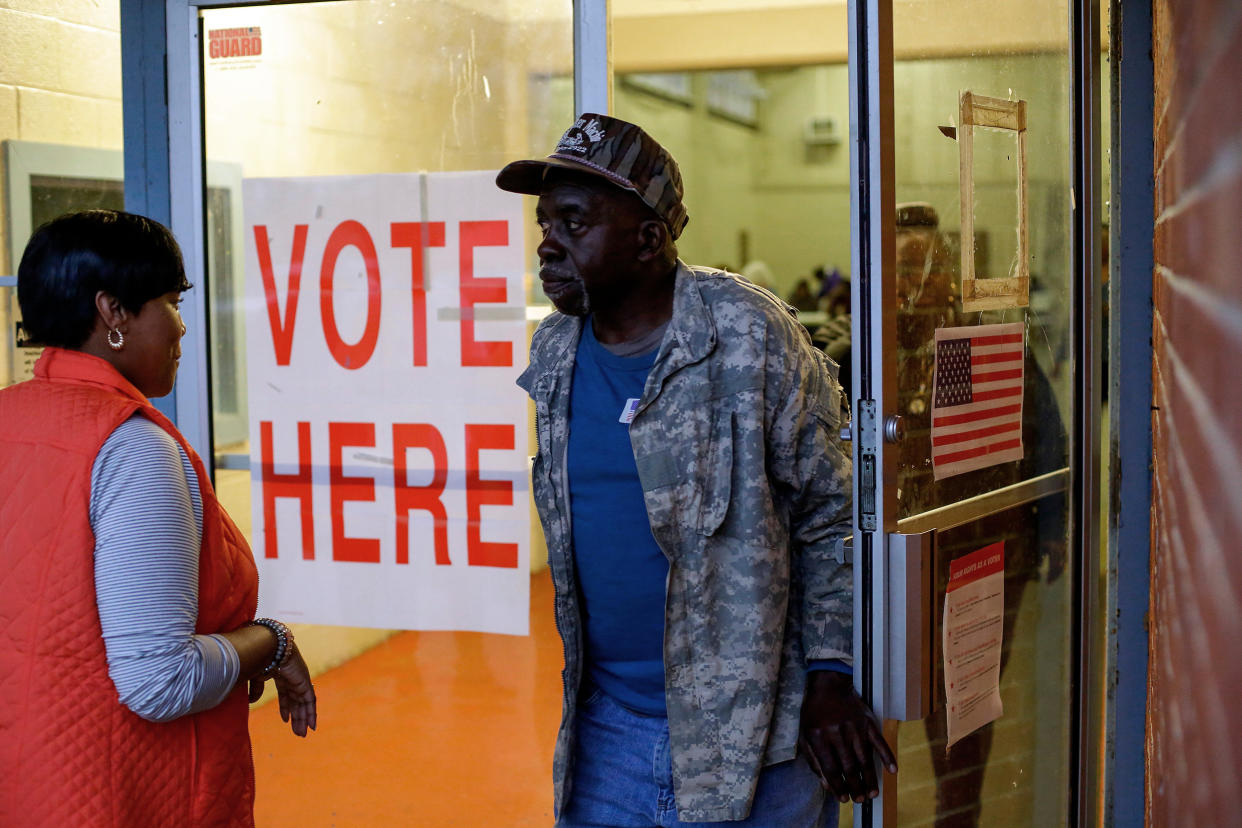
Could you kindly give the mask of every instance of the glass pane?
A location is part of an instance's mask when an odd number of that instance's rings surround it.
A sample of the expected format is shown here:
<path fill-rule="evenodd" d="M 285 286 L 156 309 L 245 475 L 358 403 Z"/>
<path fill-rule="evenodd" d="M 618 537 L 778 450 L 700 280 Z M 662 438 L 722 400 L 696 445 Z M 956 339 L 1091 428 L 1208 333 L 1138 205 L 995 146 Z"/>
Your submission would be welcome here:
<path fill-rule="evenodd" d="M 246 245 L 255 232 L 243 214 L 242 189 L 257 179 L 495 170 L 513 159 L 546 155 L 572 116 L 571 0 L 429 3 L 416 0 L 359 0 L 205 10 L 202 15 L 207 169 L 207 242 L 212 402 L 216 473 L 221 500 L 249 537 L 252 511 L 251 416 L 261 394 L 279 393 L 248 378 L 245 307 Z M 251 717 L 257 775 L 258 824 L 314 823 L 333 813 L 343 823 L 372 825 L 445 824 L 481 813 L 496 814 L 503 824 L 532 825 L 550 823 L 552 746 L 560 707 L 560 649 L 552 627 L 548 573 L 531 572 L 531 637 L 298 625 L 294 628 L 316 678 L 321 727 L 304 742 L 293 738 L 271 704 Z M 303 300 L 297 327 L 321 325 L 319 302 Z M 354 401 L 363 421 L 386 403 L 378 396 Z M 362 261 L 354 249 L 341 253 L 337 282 Z M 487 751 L 487 765 L 504 769 L 477 787 L 480 750 Z M 351 343 L 360 335 L 343 316 L 340 337 Z M 520 226 L 534 238 L 533 199 Z M 289 261 L 288 245 L 275 265 L 283 284 Z M 410 477 L 430 473 L 412 451 Z M 319 282 L 306 277 L 302 293 L 318 297 Z M 534 262 L 534 244 L 526 244 L 526 260 Z M 432 358 L 445 345 L 431 339 Z M 536 549 L 530 559 L 541 564 L 545 556 Z"/>
<path fill-rule="evenodd" d="M 679 256 L 689 264 L 717 267 L 739 273 L 789 302 L 820 345 L 840 364 L 842 385 L 850 389 L 850 190 L 848 33 L 846 3 L 779 0 L 734 0 L 675 4 L 659 0 L 611 0 L 615 115 L 640 125 L 675 156 L 682 174 L 689 221 L 677 244 Z M 851 805 L 840 806 L 840 825 L 852 825 Z"/>
<path fill-rule="evenodd" d="M 973 165 L 976 178 L 972 192 L 974 213 L 974 272 L 978 278 L 999 278 L 1016 275 L 1018 270 L 1019 218 L 1017 171 L 1018 136 L 1014 131 L 980 128 L 975 130 L 973 138 Z"/>
<path fill-rule="evenodd" d="M 1058 46 L 1015 50 L 998 33 L 972 41 L 953 39 L 955 55 L 927 57 L 929 37 L 945 36 L 952 22 L 967 14 L 963 5 L 947 0 L 933 3 L 898 3 L 895 9 L 895 88 L 897 229 L 897 409 L 904 421 L 906 436 L 899 449 L 898 516 L 904 518 L 1066 466 L 1065 426 L 1068 412 L 1069 229 L 1068 60 L 1062 33 Z M 933 447 L 932 420 L 936 329 L 1019 322 L 1024 339 L 1022 414 L 1022 458 L 936 478 Z M 965 127 L 958 124 L 959 94 L 966 92 L 1025 102 L 1026 125 L 1025 211 L 1018 200 L 1017 137 L 1013 131 L 973 127 L 973 164 L 963 161 L 959 146 Z M 1030 296 L 989 310 L 966 310 L 963 305 L 963 246 L 981 281 L 1015 276 L 1019 270 L 1019 216 L 1025 213 Z M 1063 2 L 1039 4 L 1037 12 L 1020 3 L 1010 10 L 1019 20 L 1065 20 Z M 962 195 L 968 193 L 973 238 L 963 239 Z M 1021 42 L 1033 37 L 1013 28 Z M 980 429 L 1003 423 L 984 420 Z M 961 182 L 970 168 L 969 186 Z"/>
<path fill-rule="evenodd" d="M 687 262 L 721 267 L 746 275 L 809 314 L 819 310 L 820 271 L 836 271 L 846 279 L 850 258 L 849 235 L 848 148 L 843 139 L 848 129 L 847 66 L 840 63 L 737 70 L 696 70 L 677 73 L 686 94 L 674 94 L 654 83 L 650 73 L 618 73 L 614 93 L 616 115 L 639 123 L 671 149 L 682 169 L 691 224 L 679 242 L 679 253 Z"/>
<path fill-rule="evenodd" d="M 894 3 L 894 88 L 896 224 L 896 330 L 897 408 L 907 428 L 898 450 L 898 518 L 906 518 L 1062 469 L 1070 463 L 1065 425 L 1069 422 L 1070 190 L 1068 10 L 1062 0 L 1031 3 L 1002 2 L 986 8 L 953 0 Z M 1059 825 L 1068 818 L 1071 697 L 1072 576 L 1066 573 L 1067 512 L 1063 493 L 949 530 L 935 532 L 934 710 L 924 722 L 904 723 L 899 728 L 898 822 L 903 825 Z M 947 748 L 942 636 L 945 594 L 950 562 L 999 540 L 1005 545 L 1004 606 L 999 680 L 1003 711 L 999 718 Z"/>
<path fill-rule="evenodd" d="M 1072 666 L 1069 657 L 1069 576 L 1064 574 L 1066 559 L 1064 494 L 1055 495 L 934 536 L 934 590 L 933 713 L 921 722 L 902 722 L 899 731 L 898 825 L 1014 825 L 1047 826 L 1066 824 L 1070 791 L 1068 756 L 1072 705 L 1070 694 Z M 951 561 L 999 541 L 1004 544 L 1004 609 L 999 676 L 1003 712 L 1001 717 L 948 746 L 946 738 L 945 687 L 940 633 Z"/>
<path fill-rule="evenodd" d="M 63 213 L 92 208 L 120 209 L 123 205 L 121 74 L 118 0 L 103 0 L 97 3 L 7 3 L 0 10 L 3 60 L 0 72 L 0 256 L 0 388 L 28 378 L 41 350 L 24 346 L 14 279 L 21 256 L 32 230 Z"/>
<path fill-rule="evenodd" d="M 849 357 L 850 243 L 848 35 L 845 3 L 762 0 L 699 4 L 676 10 L 654 0 L 614 0 L 610 7 L 613 20 L 614 110 L 617 116 L 640 124 L 672 152 L 681 167 L 690 222 L 678 243 L 679 256 L 688 263 L 729 269 L 773 291 L 798 309 L 800 319 L 841 365 L 843 385 L 851 387 Z"/>

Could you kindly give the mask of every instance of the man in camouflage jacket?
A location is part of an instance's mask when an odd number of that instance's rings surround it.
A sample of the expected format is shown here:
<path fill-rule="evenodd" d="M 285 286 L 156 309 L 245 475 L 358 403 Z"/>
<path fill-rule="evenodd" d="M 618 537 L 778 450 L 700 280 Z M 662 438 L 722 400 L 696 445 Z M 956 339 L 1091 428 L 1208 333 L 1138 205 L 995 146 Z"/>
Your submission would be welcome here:
<path fill-rule="evenodd" d="M 834 364 L 815 348 L 784 302 L 732 273 L 684 265 L 672 243 L 686 222 L 679 176 L 671 156 L 637 127 L 603 116 L 583 115 L 548 160 L 514 162 L 497 177 L 502 188 L 539 194 L 541 280 L 558 309 L 541 324 L 532 341 L 530 363 L 518 382 L 535 401 L 538 451 L 533 466 L 533 495 L 543 524 L 556 595 L 554 611 L 565 649 L 564 710 L 554 761 L 557 814 L 562 814 L 573 793 L 576 715 L 587 654 L 572 535 L 573 513 L 567 463 L 572 379 L 585 317 L 600 342 L 656 333 L 659 345 L 627 430 L 651 533 L 668 562 L 663 627 L 664 698 L 677 818 L 689 823 L 747 819 L 763 768 L 795 759 L 800 746 L 824 787 L 840 800 L 874 795 L 873 748 L 891 770 L 894 758 L 844 670 L 807 671 L 811 664 L 850 664 L 852 643 L 851 566 L 839 557 L 839 540 L 851 530 L 851 467 L 839 440 L 841 397 Z"/>

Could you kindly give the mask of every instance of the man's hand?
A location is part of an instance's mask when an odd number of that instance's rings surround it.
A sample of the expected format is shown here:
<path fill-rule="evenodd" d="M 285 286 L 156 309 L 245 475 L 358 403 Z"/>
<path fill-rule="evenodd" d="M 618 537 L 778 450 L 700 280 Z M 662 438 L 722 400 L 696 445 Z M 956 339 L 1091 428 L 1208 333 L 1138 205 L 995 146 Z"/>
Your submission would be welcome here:
<path fill-rule="evenodd" d="M 891 774 L 897 771 L 896 759 L 871 711 L 854 690 L 851 676 L 826 669 L 810 672 L 801 713 L 800 738 L 799 743 L 811 766 L 818 774 L 824 787 L 842 803 L 852 799 L 856 802 L 879 795 L 872 755 L 873 749 Z"/>

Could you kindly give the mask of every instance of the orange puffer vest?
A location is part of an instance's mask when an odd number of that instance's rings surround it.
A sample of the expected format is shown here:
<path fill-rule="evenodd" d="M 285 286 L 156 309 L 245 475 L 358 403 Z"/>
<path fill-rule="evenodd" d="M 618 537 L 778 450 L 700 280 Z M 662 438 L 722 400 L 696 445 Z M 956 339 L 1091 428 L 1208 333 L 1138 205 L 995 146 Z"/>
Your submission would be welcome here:
<path fill-rule="evenodd" d="M 146 722 L 122 705 L 108 673 L 96 601 L 93 562 L 94 538 L 89 519 L 91 472 L 97 453 L 111 432 L 137 410 L 173 435 L 192 460 L 202 497 L 203 533 L 200 555 L 198 633 L 227 632 L 254 618 L 258 577 L 248 544 L 219 505 L 201 461 L 172 424 L 106 361 L 79 352 L 48 348 L 35 366 L 35 379 L 0 391 L 0 825 L 45 826 L 253 826 L 254 770 L 247 726 L 248 708 L 244 685 L 237 688 L 216 708 L 165 723 Z"/>

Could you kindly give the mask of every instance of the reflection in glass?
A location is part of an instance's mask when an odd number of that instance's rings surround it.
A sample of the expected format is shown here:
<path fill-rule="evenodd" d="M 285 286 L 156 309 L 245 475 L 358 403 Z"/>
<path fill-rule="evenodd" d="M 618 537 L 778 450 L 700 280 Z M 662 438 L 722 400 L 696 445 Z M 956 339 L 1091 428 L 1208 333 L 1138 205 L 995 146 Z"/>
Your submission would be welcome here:
<path fill-rule="evenodd" d="M 208 284 L 210 292 L 208 304 L 209 312 L 210 338 L 216 368 L 211 372 L 214 443 L 218 446 L 235 446 L 244 441 L 246 428 L 244 339 L 240 300 L 243 288 L 239 281 L 243 266 L 238 262 L 241 239 L 236 237 L 233 213 L 241 208 L 235 201 L 241 195 L 238 189 L 211 185 L 210 180 L 206 195 Z"/>
<path fill-rule="evenodd" d="M 1004 278 L 1018 276 L 1018 225 L 1019 209 L 1016 173 L 1017 134 L 1013 132 L 976 127 L 973 134 L 974 171 L 983 183 L 976 183 L 973 193 L 974 222 L 987 228 L 975 234 L 974 268 L 976 278 Z"/>
<path fill-rule="evenodd" d="M 0 376 L 0 387 L 30 379 L 42 349 L 26 340 L 15 285 L 16 271 L 29 234 L 44 223 L 66 213 L 91 209 L 124 209 L 124 189 L 120 174 L 120 152 L 24 142 L 9 142 L 3 155 L 8 164 L 5 198 L 12 217 L 9 230 L 12 234 L 9 250 L 14 283 L 0 290 Z"/>
<path fill-rule="evenodd" d="M 39 175 L 30 178 L 30 203 L 32 227 L 36 228 L 50 220 L 66 213 L 80 210 L 99 209 L 123 210 L 124 194 L 123 182 L 115 180 L 93 179 Z"/>
<path fill-rule="evenodd" d="M 45 174 L 29 176 L 29 227 L 32 231 L 48 221 L 66 213 L 91 209 L 122 210 L 124 205 L 123 182 L 117 179 Z M 33 346 L 26 340 L 15 288 L 5 288 L 0 294 L 0 323 L 4 326 L 3 352 L 5 384 L 19 382 L 32 377 L 34 363 L 42 352 L 42 347 Z M 13 271 L 15 275 L 26 240 L 13 239 Z M 72 152 L 71 148 L 61 148 L 66 152 Z M 22 194 L 10 193 L 16 198 Z"/>
<path fill-rule="evenodd" d="M 1063 426 L 1068 390 L 1064 365 L 1070 289 L 1065 280 L 1069 258 L 1069 215 L 1064 196 L 1068 186 L 1067 156 L 1053 151 L 1066 146 L 1065 92 L 1049 76 L 1067 69 L 1054 53 L 1008 57 L 948 58 L 900 61 L 895 66 L 895 120 L 901 127 L 897 135 L 897 193 L 900 203 L 923 205 L 919 215 L 897 210 L 898 389 L 900 414 L 907 417 L 907 432 L 916 431 L 930 413 L 926 397 L 932 385 L 930 343 L 936 327 L 1025 321 L 1027 346 L 1027 422 L 1035 430 L 1024 440 L 1029 455 L 1036 448 L 1044 453 L 1036 464 L 1048 471 L 1065 465 L 1065 457 L 1040 446 L 1064 445 Z M 1034 286 L 1031 306 L 964 314 L 961 304 L 961 238 L 958 150 L 950 129 L 941 130 L 956 117 L 959 88 L 998 88 L 1028 97 L 1028 162 L 1029 268 Z M 1015 133 L 975 127 L 974 180 L 974 258 L 977 275 L 1006 276 L 1015 271 L 1018 231 Z M 984 476 L 956 482 L 943 491 L 920 482 L 921 474 L 930 472 L 930 443 L 914 441 L 901 448 L 900 518 L 991 490 L 990 478 Z M 1037 422 L 1033 415 L 1043 410 L 1056 415 Z"/>
<path fill-rule="evenodd" d="M 1062 575 L 1066 562 L 1065 497 L 1062 493 L 1003 511 L 973 523 L 935 534 L 933 607 L 936 633 L 933 643 L 933 712 L 922 724 L 906 723 L 900 729 L 899 750 L 908 767 L 919 767 L 930 757 L 935 782 L 935 825 L 1061 825 L 1066 814 L 1068 737 L 1068 707 L 1065 696 L 1070 674 L 1064 635 L 1068 593 Z M 950 562 L 997 541 L 1005 544 L 1004 615 L 1001 642 L 1000 688 L 1004 711 L 1001 718 L 946 748 L 943 660 L 940 634 Z M 903 816 L 899 824 L 920 824 L 933 813 L 930 808 L 920 813 L 912 795 L 899 800 Z"/>
<path fill-rule="evenodd" d="M 897 409 L 904 419 L 906 436 L 898 448 L 898 518 L 907 518 L 1066 467 L 1068 463 L 1067 335 L 1070 303 L 1069 153 L 1067 14 L 1061 2 L 1001 3 L 985 8 L 949 0 L 897 3 L 894 7 L 894 121 L 895 125 Z M 995 541 L 1005 542 L 1005 610 L 1000 681 L 1004 715 L 946 751 L 940 617 L 935 627 L 933 711 L 923 723 L 903 723 L 899 731 L 898 823 L 905 826 L 1054 825 L 1066 822 L 1069 785 L 1071 581 L 1064 573 L 1068 530 L 1064 494 L 1056 494 L 935 535 L 936 584 L 932 606 L 941 613 L 950 561 Z M 931 460 L 931 413 L 936 329 L 1021 321 L 1025 330 L 1022 459 L 935 480 Z M 1017 133 L 973 126 L 973 161 L 968 172 L 960 156 L 959 100 L 965 91 L 1005 101 L 1025 100 L 1027 243 L 1031 290 L 1029 307 L 1015 302 L 997 310 L 964 312 L 962 301 L 962 247 L 971 257 L 971 239 L 963 238 L 962 203 L 968 174 L 976 277 L 1008 277 L 1020 271 Z"/>

